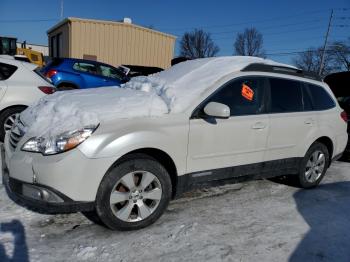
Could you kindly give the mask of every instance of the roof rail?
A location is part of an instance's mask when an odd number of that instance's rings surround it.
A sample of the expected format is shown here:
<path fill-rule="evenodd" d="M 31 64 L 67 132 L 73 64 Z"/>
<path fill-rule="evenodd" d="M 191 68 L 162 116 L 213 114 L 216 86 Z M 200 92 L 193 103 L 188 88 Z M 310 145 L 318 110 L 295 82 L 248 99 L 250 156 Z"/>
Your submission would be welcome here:
<path fill-rule="evenodd" d="M 314 73 L 310 72 L 306 72 L 300 69 L 292 67 L 274 65 L 270 65 L 261 63 L 253 63 L 240 70 L 243 72 L 247 72 L 254 71 L 263 72 L 276 73 L 290 75 L 307 78 L 310 79 L 318 81 L 322 81 L 322 78 L 318 75 Z"/>

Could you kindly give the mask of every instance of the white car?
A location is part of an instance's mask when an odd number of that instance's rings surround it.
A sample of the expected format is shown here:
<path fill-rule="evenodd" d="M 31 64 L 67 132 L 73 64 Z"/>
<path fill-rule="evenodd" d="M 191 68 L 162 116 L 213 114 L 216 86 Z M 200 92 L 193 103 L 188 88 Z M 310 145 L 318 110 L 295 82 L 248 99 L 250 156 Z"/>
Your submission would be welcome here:
<path fill-rule="evenodd" d="M 6 132 L 10 130 L 17 115 L 30 105 L 40 98 L 55 91 L 55 87 L 42 76 L 37 69 L 37 65 L 17 60 L 10 56 L 2 55 L 0 58 L 0 141 L 3 141 Z"/>
<path fill-rule="evenodd" d="M 165 71 L 151 76 L 134 78 L 121 88 L 104 88 L 56 93 L 45 98 L 23 112 L 11 133 L 6 136 L 4 146 L 4 183 L 10 196 L 15 202 L 37 212 L 50 213 L 83 212 L 89 219 L 113 229 L 126 230 L 137 229 L 150 225 L 158 219 L 167 207 L 169 201 L 183 192 L 194 188 L 253 179 L 288 175 L 298 181 L 302 188 L 316 187 L 321 181 L 332 161 L 340 157 L 345 148 L 348 139 L 346 117 L 327 85 L 314 76 L 293 67 L 254 57 L 218 57 L 183 62 Z"/>

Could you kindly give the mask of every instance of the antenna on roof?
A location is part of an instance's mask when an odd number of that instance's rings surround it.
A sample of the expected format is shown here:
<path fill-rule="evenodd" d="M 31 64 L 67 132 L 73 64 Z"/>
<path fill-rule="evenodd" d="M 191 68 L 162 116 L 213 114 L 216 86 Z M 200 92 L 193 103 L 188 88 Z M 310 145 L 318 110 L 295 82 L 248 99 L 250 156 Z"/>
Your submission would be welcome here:
<path fill-rule="evenodd" d="M 64 0 L 61 0 L 61 4 L 60 17 L 61 21 L 63 19 L 64 5 Z"/>

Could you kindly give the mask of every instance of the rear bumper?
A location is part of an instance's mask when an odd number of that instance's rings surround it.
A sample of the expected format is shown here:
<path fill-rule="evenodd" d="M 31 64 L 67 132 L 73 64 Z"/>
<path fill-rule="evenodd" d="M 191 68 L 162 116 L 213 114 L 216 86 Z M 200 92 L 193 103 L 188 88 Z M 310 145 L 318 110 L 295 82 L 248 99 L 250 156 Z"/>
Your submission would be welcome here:
<path fill-rule="evenodd" d="M 30 210 L 38 213 L 47 214 L 59 214 L 80 212 L 93 210 L 95 206 L 95 202 L 90 202 L 74 201 L 60 192 L 54 189 L 44 185 L 27 183 L 10 177 L 8 169 L 4 160 L 4 150 L 1 144 L 2 172 L 3 176 L 2 180 L 9 198 L 17 204 Z"/>

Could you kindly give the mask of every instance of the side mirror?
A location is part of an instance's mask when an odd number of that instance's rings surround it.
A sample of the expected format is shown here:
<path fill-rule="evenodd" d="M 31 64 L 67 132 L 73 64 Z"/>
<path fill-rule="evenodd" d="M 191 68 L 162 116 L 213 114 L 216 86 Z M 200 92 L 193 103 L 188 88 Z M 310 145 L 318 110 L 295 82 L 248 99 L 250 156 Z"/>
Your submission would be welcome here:
<path fill-rule="evenodd" d="M 204 107 L 204 111 L 206 115 L 211 116 L 217 118 L 229 118 L 230 116 L 230 109 L 227 105 L 220 103 L 214 102 L 210 102 Z"/>

